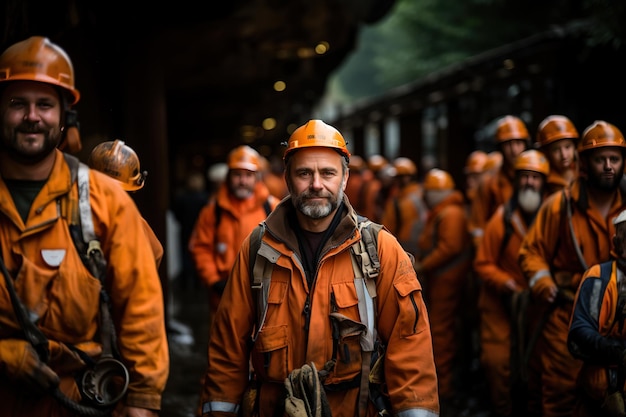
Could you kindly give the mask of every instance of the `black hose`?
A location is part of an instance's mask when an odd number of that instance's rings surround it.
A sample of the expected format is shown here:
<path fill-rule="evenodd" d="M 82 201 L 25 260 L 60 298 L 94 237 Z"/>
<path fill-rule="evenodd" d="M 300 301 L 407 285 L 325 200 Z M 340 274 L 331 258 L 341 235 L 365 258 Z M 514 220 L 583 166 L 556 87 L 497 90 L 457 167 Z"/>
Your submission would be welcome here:
<path fill-rule="evenodd" d="M 71 411 L 85 417 L 105 417 L 110 416 L 115 406 L 111 406 L 104 408 L 97 408 L 79 404 L 69 398 L 60 391 L 58 387 L 57 387 L 52 391 L 52 395 L 58 402 Z"/>

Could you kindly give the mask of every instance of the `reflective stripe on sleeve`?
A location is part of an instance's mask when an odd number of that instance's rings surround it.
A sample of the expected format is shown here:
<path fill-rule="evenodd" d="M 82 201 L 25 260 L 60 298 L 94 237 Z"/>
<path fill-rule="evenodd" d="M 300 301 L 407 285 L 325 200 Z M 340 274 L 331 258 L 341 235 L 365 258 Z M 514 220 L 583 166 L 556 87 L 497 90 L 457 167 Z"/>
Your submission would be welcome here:
<path fill-rule="evenodd" d="M 431 410 L 418 408 L 413 408 L 415 409 L 410 409 L 404 410 L 395 414 L 398 417 L 437 417 L 440 415 L 439 414 Z"/>
<path fill-rule="evenodd" d="M 546 270 L 540 270 L 535 273 L 535 275 L 530 279 L 529 284 L 529 288 L 533 288 L 540 279 L 544 277 L 551 277 L 550 271 Z"/>
<path fill-rule="evenodd" d="M 204 403 L 202 407 L 202 413 L 204 414 L 216 411 L 219 412 L 225 412 L 237 414 L 240 408 L 239 404 L 232 403 L 219 401 L 210 401 Z"/>

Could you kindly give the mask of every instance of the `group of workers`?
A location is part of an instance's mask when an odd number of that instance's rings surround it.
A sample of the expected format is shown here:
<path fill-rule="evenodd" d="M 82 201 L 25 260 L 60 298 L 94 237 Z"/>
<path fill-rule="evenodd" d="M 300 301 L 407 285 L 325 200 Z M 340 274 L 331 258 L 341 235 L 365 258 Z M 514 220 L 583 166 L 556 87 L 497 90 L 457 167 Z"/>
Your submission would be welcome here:
<path fill-rule="evenodd" d="M 491 416 L 623 416 L 626 375 L 626 188 L 622 186 L 626 141 L 616 125 L 596 120 L 580 134 L 568 117 L 552 114 L 538 125 L 535 144 L 521 118 L 508 114 L 497 121 L 494 152 L 474 151 L 467 157 L 464 186 L 459 188 L 448 171 L 431 167 L 419 181 L 416 163 L 407 157 L 352 156 L 340 131 L 320 120 L 310 120 L 291 133 L 282 156 L 284 187 L 267 177 L 278 170 L 249 145 L 238 146 L 228 153 L 226 178 L 200 211 L 188 243 L 197 273 L 208 290 L 210 330 L 206 371 L 199 388 L 198 415 L 216 417 L 356 417 L 392 414 L 404 417 L 459 416 L 461 385 L 476 383 L 459 375 L 460 354 L 475 350 L 488 385 Z M 0 55 L 0 267 L 0 397 L 4 416 L 110 415 L 116 417 L 158 416 L 170 367 L 163 296 L 158 270 L 164 249 L 128 194 L 142 188 L 146 177 L 133 150 L 119 139 L 96 146 L 87 165 L 70 154 L 81 148 L 74 107 L 80 98 L 69 56 L 46 38 L 34 36 L 11 46 Z"/>

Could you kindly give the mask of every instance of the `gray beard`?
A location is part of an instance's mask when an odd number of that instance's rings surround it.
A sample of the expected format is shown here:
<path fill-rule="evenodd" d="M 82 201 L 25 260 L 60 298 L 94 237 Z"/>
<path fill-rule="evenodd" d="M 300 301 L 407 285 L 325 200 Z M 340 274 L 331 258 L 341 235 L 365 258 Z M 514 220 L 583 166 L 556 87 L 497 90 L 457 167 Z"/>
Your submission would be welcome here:
<path fill-rule="evenodd" d="M 535 213 L 541 205 L 542 199 L 541 192 L 531 189 L 525 189 L 518 191 L 517 198 L 519 207 L 526 213 Z"/>

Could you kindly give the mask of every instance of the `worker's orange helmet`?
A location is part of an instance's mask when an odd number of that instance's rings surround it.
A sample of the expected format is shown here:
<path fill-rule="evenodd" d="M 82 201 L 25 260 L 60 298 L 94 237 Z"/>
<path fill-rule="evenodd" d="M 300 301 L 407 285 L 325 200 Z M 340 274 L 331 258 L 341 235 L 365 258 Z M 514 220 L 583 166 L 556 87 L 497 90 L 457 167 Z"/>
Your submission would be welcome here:
<path fill-rule="evenodd" d="M 464 174 L 479 174 L 485 171 L 485 167 L 489 158 L 487 153 L 481 150 L 477 150 L 470 153 L 466 159 L 466 163 L 464 169 Z"/>
<path fill-rule="evenodd" d="M 133 149 L 126 145 L 124 141 L 117 140 L 100 143 L 92 151 L 88 161 L 89 166 L 117 180 L 126 191 L 135 191 L 141 189 L 144 185 L 147 171 L 141 172 L 140 167 L 139 158 Z"/>
<path fill-rule="evenodd" d="M 563 139 L 571 139 L 575 142 L 577 142 L 579 138 L 579 133 L 570 119 L 565 116 L 559 115 L 552 115 L 547 117 L 539 124 L 537 134 L 537 146 L 542 148 L 556 141 Z"/>
<path fill-rule="evenodd" d="M 429 170 L 424 178 L 423 187 L 424 190 L 451 190 L 455 188 L 455 184 L 453 179 L 451 175 L 447 172 L 438 168 L 434 168 Z"/>
<path fill-rule="evenodd" d="M 294 152 L 299 149 L 311 147 L 326 147 L 336 149 L 348 162 L 351 155 L 347 148 L 345 139 L 337 129 L 327 124 L 320 120 L 310 120 L 305 124 L 297 128 L 292 134 L 286 144 L 287 148 L 285 151 L 283 158 L 285 160 Z"/>
<path fill-rule="evenodd" d="M 394 160 L 392 164 L 396 171 L 395 176 L 407 175 L 417 175 L 417 168 L 414 162 L 410 159 L 406 157 L 399 157 Z"/>
<path fill-rule="evenodd" d="M 370 170 L 375 173 L 379 171 L 388 164 L 388 160 L 386 158 L 379 154 L 374 154 L 369 157 L 367 162 Z"/>
<path fill-rule="evenodd" d="M 605 121 L 597 120 L 586 128 L 578 145 L 578 152 L 584 152 L 593 149 L 604 147 L 613 147 L 626 148 L 626 142 L 622 133 L 616 126 Z"/>
<path fill-rule="evenodd" d="M 254 149 L 247 145 L 243 145 L 233 149 L 229 154 L 227 160 L 228 169 L 242 169 L 254 172 L 257 172 L 261 170 L 263 164 L 261 155 Z"/>
<path fill-rule="evenodd" d="M 485 166 L 485 171 L 488 171 L 500 168 L 502 164 L 503 160 L 502 152 L 498 151 L 492 151 L 487 154 L 488 158 L 486 163 Z"/>
<path fill-rule="evenodd" d="M 69 94 L 70 104 L 78 103 L 80 96 L 79 92 L 75 87 L 73 64 L 65 51 L 45 37 L 33 36 L 7 48 L 0 57 L 0 82 L 17 81 L 38 81 L 59 87 Z"/>
<path fill-rule="evenodd" d="M 537 150 L 532 149 L 524 151 L 518 155 L 515 161 L 514 167 L 515 171 L 520 171 L 524 170 L 537 172 L 546 176 L 549 174 L 550 169 L 549 162 L 545 155 L 541 152 Z"/>
<path fill-rule="evenodd" d="M 349 162 L 348 167 L 349 165 L 350 170 L 359 171 L 360 171 L 366 168 L 367 166 L 363 158 L 357 155 L 352 155 Z"/>
<path fill-rule="evenodd" d="M 519 117 L 508 115 L 503 117 L 498 121 L 495 136 L 497 144 L 513 140 L 529 140 L 530 136 L 524 122 Z"/>

